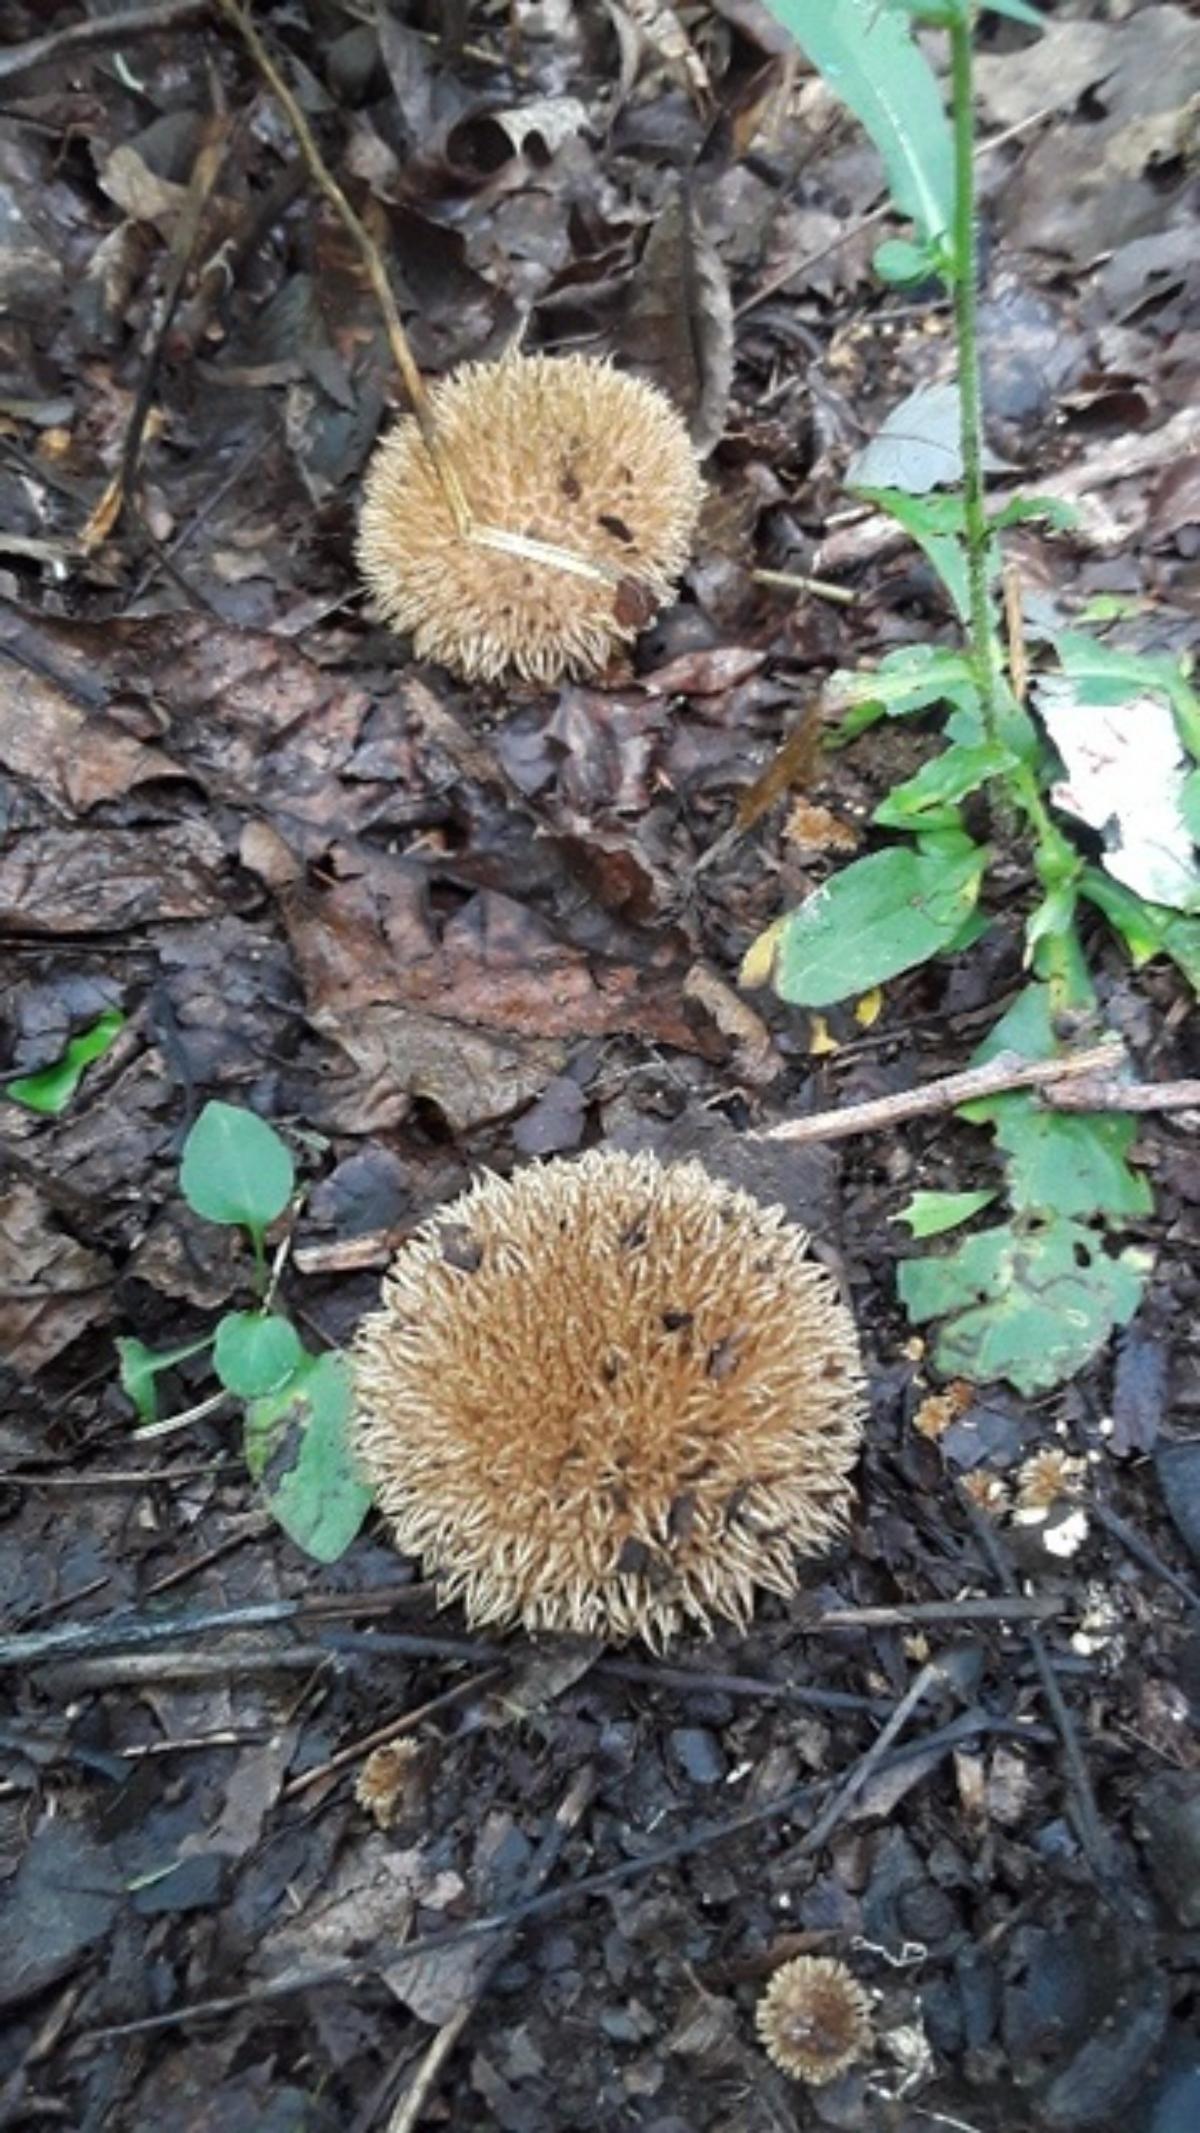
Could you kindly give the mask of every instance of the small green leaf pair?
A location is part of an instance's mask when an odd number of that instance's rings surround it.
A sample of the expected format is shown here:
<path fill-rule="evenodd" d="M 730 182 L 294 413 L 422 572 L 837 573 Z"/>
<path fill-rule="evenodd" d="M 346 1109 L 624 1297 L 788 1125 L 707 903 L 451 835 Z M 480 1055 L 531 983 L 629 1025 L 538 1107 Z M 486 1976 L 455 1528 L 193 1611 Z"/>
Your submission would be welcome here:
<path fill-rule="evenodd" d="M 347 1360 L 335 1351 L 315 1356 L 306 1350 L 292 1322 L 272 1307 L 265 1248 L 267 1231 L 293 1198 L 295 1171 L 290 1151 L 270 1126 L 250 1112 L 215 1100 L 204 1108 L 185 1141 L 180 1174 L 182 1194 L 193 1211 L 210 1221 L 246 1230 L 254 1251 L 259 1308 L 226 1313 L 209 1337 L 157 1354 L 133 1338 L 118 1341 L 122 1385 L 144 1425 L 157 1423 L 157 1376 L 210 1349 L 213 1371 L 223 1392 L 245 1403 L 244 1450 L 250 1472 L 263 1489 L 274 1516 L 294 1542 L 319 1561 L 330 1562 L 342 1554 L 356 1534 L 370 1504 L 370 1493 L 355 1469 L 349 1439 L 352 1390 Z"/>

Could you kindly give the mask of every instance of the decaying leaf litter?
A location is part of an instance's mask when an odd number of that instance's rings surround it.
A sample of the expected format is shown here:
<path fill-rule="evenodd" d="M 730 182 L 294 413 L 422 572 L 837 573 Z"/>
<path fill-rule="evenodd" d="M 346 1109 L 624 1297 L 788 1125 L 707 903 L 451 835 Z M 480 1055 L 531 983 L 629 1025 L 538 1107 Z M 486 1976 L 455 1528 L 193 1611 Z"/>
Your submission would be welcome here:
<path fill-rule="evenodd" d="M 193 8 L 17 66 L 3 52 L 6 315 L 2 416 L 5 1074 L 29 1084 L 110 1017 L 60 1111 L 5 1102 L 0 1314 L 6 1356 L 4 1582 L 17 1655 L 6 1734 L 5 2110 L 100 2124 L 721 2128 L 1103 2125 L 1113 2110 L 1156 2133 L 1195 2116 L 1196 1747 L 1195 1156 L 1185 1113 L 1139 1123 L 1134 1173 L 1153 1181 L 1156 1214 L 1128 1209 L 1120 1242 L 1156 1255 L 1146 1300 L 1107 1354 L 1051 1396 L 939 1380 L 895 1301 L 904 1234 L 996 1184 L 977 1130 L 939 1114 L 829 1147 L 750 1139 L 748 1131 L 960 1070 L 1022 984 L 1019 918 L 1002 910 L 970 951 L 891 980 L 877 999 L 809 1012 L 736 987 L 746 947 L 868 834 L 871 809 L 924 762 L 928 736 L 891 722 L 823 755 L 812 710 L 824 677 L 955 633 L 928 564 L 841 488 L 851 461 L 882 434 L 929 456 L 950 347 L 945 307 L 876 283 L 880 163 L 763 9 L 735 0 L 694 11 L 640 7 L 261 11 L 331 166 L 394 268 L 405 326 L 428 373 L 524 347 L 616 355 L 671 392 L 707 452 L 708 503 L 682 597 L 597 681 L 467 687 L 408 658 L 362 607 L 351 555 L 360 475 L 396 386 L 373 292 L 234 35 Z M 684 1641 L 665 1658 L 490 1641 L 443 1617 L 373 1527 L 331 1568 L 309 1564 L 262 1513 L 226 1420 L 138 1444 L 116 1377 L 115 1337 L 180 1348 L 252 1298 L 253 1261 L 179 1195 L 182 1143 L 214 1097 L 281 1126 L 305 1181 L 280 1292 L 309 1347 L 348 1341 L 395 1246 L 475 1173 L 605 1143 L 700 1158 L 814 1230 L 864 1327 L 872 1400 L 859 1513 L 801 1603 L 765 1602 L 750 1633 Z M 995 22 L 980 33 L 981 191 L 989 250 L 982 304 L 994 484 L 1081 500 L 1067 540 L 1029 522 L 1011 536 L 1021 582 L 1064 627 L 1087 610 L 1160 654 L 1187 648 L 1196 616 L 1195 27 L 1177 6 L 1054 8 L 1044 38 Z M 872 2000 L 873 2053 L 827 2087 L 795 2088 L 755 2041 L 755 2000 L 786 1958 L 840 1956 Z M 1105 1012 L 1148 1081 L 1187 1075 L 1188 994 L 1168 961 L 1131 969 L 1098 943 Z M 359 1774 L 382 1734 L 406 1746 L 381 1794 Z M 78 22 L 9 7 L 12 48 Z M 759 577 L 836 578 L 852 607 Z M 186 1358 L 167 1381 L 177 1411 L 206 1391 Z M 922 392 L 925 417 L 900 432 L 886 417 Z"/>

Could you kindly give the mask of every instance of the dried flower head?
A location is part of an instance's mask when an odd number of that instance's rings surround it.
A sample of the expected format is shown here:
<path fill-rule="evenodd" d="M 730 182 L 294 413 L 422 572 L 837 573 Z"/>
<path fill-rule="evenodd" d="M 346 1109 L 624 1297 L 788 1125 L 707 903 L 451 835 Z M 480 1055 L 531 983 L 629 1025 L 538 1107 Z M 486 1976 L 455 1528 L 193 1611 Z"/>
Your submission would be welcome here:
<path fill-rule="evenodd" d="M 717 1181 L 696 1161 L 666 1168 L 650 1155 L 599 1151 L 527 1168 L 509 1181 L 490 1176 L 416 1232 L 392 1266 L 380 1310 L 364 1322 L 355 1346 L 359 1456 L 402 1551 L 418 1556 L 473 1620 L 661 1643 L 688 1620 L 749 1619 L 756 1586 L 786 1595 L 796 1588 L 796 1552 L 820 1549 L 844 1523 L 860 1429 L 862 1382 L 853 1323 L 800 1231 L 781 1212 Z"/>
<path fill-rule="evenodd" d="M 600 670 L 619 643 L 630 641 L 671 593 L 689 553 L 703 492 L 696 457 L 681 416 L 660 389 L 594 358 L 514 355 L 494 364 L 468 364 L 432 388 L 431 409 L 439 440 L 477 525 L 562 551 L 576 566 L 498 550 L 459 532 L 414 418 L 401 419 L 378 448 L 367 470 L 358 546 L 360 567 L 385 619 L 398 631 L 412 634 L 417 656 L 436 660 L 470 679 L 495 679 L 509 669 L 539 682 Z"/>
<path fill-rule="evenodd" d="M 961 1477 L 960 1486 L 978 1510 L 990 1517 L 998 1517 L 1007 1509 L 1009 1501 L 1008 1485 L 1002 1477 L 983 1468 L 976 1468 Z"/>
<path fill-rule="evenodd" d="M 380 1829 L 387 1830 L 421 1793 L 421 1768 L 424 1752 L 420 1744 L 412 1738 L 401 1738 L 382 1744 L 370 1752 L 359 1771 L 355 1783 L 356 1803 L 371 1814 Z"/>
<path fill-rule="evenodd" d="M 1085 1469 L 1083 1461 L 1071 1458 L 1059 1449 L 1049 1449 L 1033 1455 L 1022 1464 L 1017 1474 L 1018 1518 L 1025 1523 L 1037 1522 L 1047 1517 L 1050 1511 L 1065 1498 L 1073 1497 L 1077 1492 Z"/>
<path fill-rule="evenodd" d="M 775 1972 L 756 2008 L 756 2026 L 760 2040 L 772 2060 L 788 2075 L 815 2085 L 833 2080 L 870 2050 L 873 2036 L 868 1997 L 844 1963 L 832 1958 L 803 1956 L 785 1963 Z"/>

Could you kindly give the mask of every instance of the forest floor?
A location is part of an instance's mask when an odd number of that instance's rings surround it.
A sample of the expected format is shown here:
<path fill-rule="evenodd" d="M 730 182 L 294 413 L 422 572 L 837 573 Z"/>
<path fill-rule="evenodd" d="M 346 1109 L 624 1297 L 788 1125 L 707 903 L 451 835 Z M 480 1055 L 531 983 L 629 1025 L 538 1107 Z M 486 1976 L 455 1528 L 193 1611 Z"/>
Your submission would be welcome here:
<path fill-rule="evenodd" d="M 895 1297 L 910 1192 L 994 1184 L 986 1135 L 951 1115 L 803 1150 L 746 1131 L 960 1070 L 1020 983 L 1028 855 L 977 945 L 890 983 L 870 1023 L 849 1005 L 817 1016 L 735 988 L 749 943 L 869 833 L 872 806 L 929 748 L 930 720 L 878 727 L 837 753 L 799 743 L 827 675 L 910 643 L 953 643 L 955 625 L 930 569 L 840 487 L 848 460 L 906 394 L 952 368 L 951 314 L 936 291 L 887 292 L 869 264 L 887 220 L 878 158 L 753 0 L 657 11 L 592 0 L 365 9 L 345 0 L 282 0 L 257 16 L 387 259 L 427 373 L 509 346 L 612 352 L 668 388 L 710 448 L 704 523 L 679 600 L 593 685 L 464 687 L 372 622 L 352 561 L 362 465 L 399 395 L 362 263 L 312 188 L 285 121 L 218 10 L 162 4 L 139 27 L 16 65 L 16 50 L 83 20 L 77 6 L 0 4 L 0 1068 L 29 1076 L 109 1008 L 127 1019 L 59 1117 L 0 1102 L 0 1593 L 7 1632 L 64 1634 L 8 1670 L 0 1743 L 0 2123 L 160 2133 L 400 2133 L 413 2123 L 503 2133 L 917 2133 L 1192 2131 L 1200 2121 L 1200 1348 L 1200 1154 L 1185 1118 L 1146 1118 L 1136 1144 L 1157 1208 L 1128 1232 L 1156 1255 L 1145 1305 L 1111 1352 L 1051 1396 L 940 1386 Z M 141 1442 L 117 1378 L 115 1337 L 182 1345 L 247 1296 L 248 1260 L 180 1198 L 179 1147 L 211 1096 L 253 1108 L 289 1137 L 305 1182 L 282 1293 L 313 1346 L 345 1343 L 403 1237 L 477 1173 L 608 1142 L 694 1152 L 803 1220 L 837 1270 L 862 1326 L 872 1403 L 853 1528 L 794 1605 L 765 1600 L 750 1630 L 609 1655 L 472 1636 L 371 1524 L 331 1569 L 309 1564 L 263 1510 L 226 1414 Z M 1027 490 L 1068 474 L 1091 505 L 1077 533 L 1013 535 L 1023 587 L 1054 616 L 1118 615 L 1123 642 L 1181 654 L 1200 613 L 1200 263 L 1195 145 L 1200 33 L 1185 5 L 1054 6 L 1045 38 L 991 17 L 978 62 L 989 442 Z M 771 1970 L 800 1950 L 843 1956 L 873 1998 L 874 2054 L 824 2089 L 791 2083 L 756 2043 L 753 2005 Z M 1196 1072 L 1184 981 L 1161 961 L 1134 974 L 1098 925 L 1092 949 L 1104 1014 L 1148 1080 Z M 1040 1451 L 1079 1460 L 1073 1553 L 1042 1526 L 972 1514 L 964 1476 L 1013 1477 Z M 405 1720 L 416 1746 L 390 1828 L 378 1828 L 354 1789 L 369 1735 Z M 763 569 L 836 582 L 850 604 L 763 582 Z M 169 1387 L 179 1410 L 206 1390 L 186 1361 Z M 94 517 L 124 458 L 122 507 Z"/>

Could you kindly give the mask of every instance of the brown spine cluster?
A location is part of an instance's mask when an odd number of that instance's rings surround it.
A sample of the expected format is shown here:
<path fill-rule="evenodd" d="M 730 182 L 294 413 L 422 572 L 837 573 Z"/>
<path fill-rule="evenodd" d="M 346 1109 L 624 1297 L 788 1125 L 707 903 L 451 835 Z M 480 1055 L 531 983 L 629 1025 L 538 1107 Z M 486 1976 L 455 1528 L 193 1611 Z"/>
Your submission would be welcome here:
<path fill-rule="evenodd" d="M 748 1621 L 758 1588 L 788 1595 L 797 1587 L 797 1558 L 825 1548 L 846 1522 L 862 1415 L 862 1380 L 853 1323 L 802 1233 L 781 1213 L 715 1180 L 697 1162 L 665 1167 L 649 1156 L 599 1152 L 528 1168 L 509 1181 L 491 1176 L 422 1227 L 401 1253 L 356 1343 L 357 1439 L 361 1459 L 400 1549 L 421 1559 L 447 1599 L 461 1599 L 471 1620 L 662 1643 L 687 1622 Z"/>

